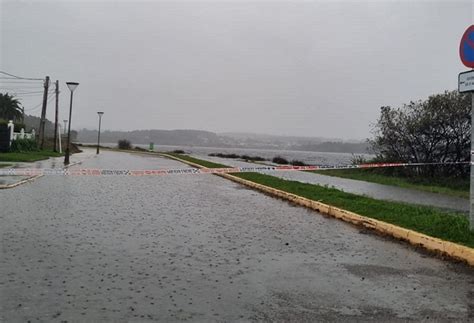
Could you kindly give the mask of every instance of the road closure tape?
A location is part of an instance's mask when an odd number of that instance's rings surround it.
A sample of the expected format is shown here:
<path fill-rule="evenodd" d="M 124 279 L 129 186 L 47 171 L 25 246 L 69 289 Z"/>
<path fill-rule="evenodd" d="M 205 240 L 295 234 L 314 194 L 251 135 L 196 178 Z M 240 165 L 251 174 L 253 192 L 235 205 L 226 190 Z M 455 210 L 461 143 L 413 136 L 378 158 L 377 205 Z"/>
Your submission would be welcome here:
<path fill-rule="evenodd" d="M 325 165 L 303 166 L 266 166 L 244 167 L 214 168 L 192 168 L 170 169 L 154 169 L 144 170 L 122 169 L 81 169 L 67 168 L 69 169 L 56 168 L 52 169 L 46 168 L 18 168 L 0 169 L 0 176 L 28 176 L 49 175 L 72 176 L 152 176 L 175 175 L 213 174 L 254 172 L 301 171 L 325 170 L 344 169 L 366 169 L 370 168 L 420 166 L 449 165 L 469 164 L 469 162 L 450 162 L 446 163 L 375 163 L 355 165 Z"/>

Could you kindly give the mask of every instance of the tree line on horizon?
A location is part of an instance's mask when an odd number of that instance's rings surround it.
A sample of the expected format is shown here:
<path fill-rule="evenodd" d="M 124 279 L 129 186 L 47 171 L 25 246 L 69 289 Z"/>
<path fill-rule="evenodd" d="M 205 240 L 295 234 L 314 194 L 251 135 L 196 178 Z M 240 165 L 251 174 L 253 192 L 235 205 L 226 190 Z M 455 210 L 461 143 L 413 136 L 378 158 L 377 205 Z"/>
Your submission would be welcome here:
<path fill-rule="evenodd" d="M 434 163 L 465 162 L 470 162 L 471 124 L 471 103 L 469 94 L 462 94 L 457 91 L 445 91 L 444 93 L 432 95 L 425 100 L 412 101 L 399 107 L 384 106 L 380 108 L 380 114 L 372 130 L 373 138 L 364 143 L 326 142 L 320 142 L 282 143 L 280 139 L 273 146 L 266 143 L 253 143 L 248 140 L 241 140 L 227 136 L 222 136 L 208 131 L 190 130 L 138 130 L 126 132 L 120 131 L 106 131 L 102 134 L 103 142 L 116 142 L 120 139 L 126 139 L 137 144 L 146 144 L 153 142 L 158 145 L 168 145 L 232 147 L 257 148 L 294 149 L 312 151 L 343 152 L 361 153 L 372 152 L 376 155 L 375 161 L 392 162 Z M 38 127 L 40 118 L 23 114 L 20 100 L 7 93 L 0 93 L 0 123 L 13 120 L 25 127 L 27 131 Z M 465 166 L 449 167 L 443 166 L 404 169 L 403 172 L 409 175 L 413 173 L 432 176 L 440 175 L 447 176 L 465 176 L 469 171 L 469 167 Z M 85 142 L 94 142 L 98 131 L 82 129 L 78 134 L 78 140 Z M 46 119 L 46 132 L 52 135 L 54 127 L 52 122 Z M 391 172 L 400 170 L 385 170 Z"/>

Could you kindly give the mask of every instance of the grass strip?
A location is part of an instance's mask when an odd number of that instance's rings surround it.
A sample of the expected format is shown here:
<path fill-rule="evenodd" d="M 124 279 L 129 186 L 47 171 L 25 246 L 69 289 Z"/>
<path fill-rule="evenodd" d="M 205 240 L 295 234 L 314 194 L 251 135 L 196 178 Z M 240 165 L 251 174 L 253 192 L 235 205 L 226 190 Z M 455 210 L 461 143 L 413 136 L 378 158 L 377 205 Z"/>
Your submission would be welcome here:
<path fill-rule="evenodd" d="M 208 161 L 195 158 L 188 155 L 183 154 L 173 153 L 168 152 L 165 154 L 191 162 L 201 165 L 208 168 L 226 168 L 231 167 L 226 165 L 215 163 Z"/>
<path fill-rule="evenodd" d="M 30 162 L 47 159 L 50 157 L 59 157 L 64 155 L 60 153 L 47 150 L 42 151 L 22 152 L 16 152 L 0 153 L 0 161 L 15 162 Z"/>
<path fill-rule="evenodd" d="M 346 169 L 344 170 L 334 170 L 314 171 L 310 171 L 318 174 L 336 177 L 352 179 L 381 184 L 430 192 L 465 198 L 469 198 L 469 179 L 464 180 L 442 179 L 438 180 L 434 179 L 408 178 L 391 176 L 375 173 L 371 170 L 365 169 Z"/>
<path fill-rule="evenodd" d="M 4 168 L 12 166 L 13 164 L 4 163 L 0 163 L 0 168 Z"/>
<path fill-rule="evenodd" d="M 452 212 L 437 208 L 390 201 L 378 200 L 372 198 L 344 192 L 336 189 L 323 186 L 281 179 L 273 176 L 257 173 L 233 173 L 234 176 L 274 188 L 337 207 L 365 216 L 419 232 L 434 237 L 468 246 L 474 249 L 474 232 L 470 232 L 468 219 L 463 213 Z M 176 157 L 202 165 L 209 168 L 230 167 L 225 165 L 217 164 L 181 154 L 169 154 Z"/>

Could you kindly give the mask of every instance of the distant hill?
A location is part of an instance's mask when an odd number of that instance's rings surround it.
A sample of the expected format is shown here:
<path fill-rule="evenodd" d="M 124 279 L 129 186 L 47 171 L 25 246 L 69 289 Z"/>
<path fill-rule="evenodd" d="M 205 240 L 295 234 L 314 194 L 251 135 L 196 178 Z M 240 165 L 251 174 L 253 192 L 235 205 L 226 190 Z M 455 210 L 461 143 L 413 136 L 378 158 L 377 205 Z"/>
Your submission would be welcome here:
<path fill-rule="evenodd" d="M 135 130 L 131 131 L 105 131 L 101 132 L 101 142 L 106 143 L 116 143 L 121 139 L 126 139 L 135 144 L 148 144 L 152 142 L 157 145 L 195 146 L 208 147 L 237 148 L 274 149 L 331 152 L 364 153 L 368 153 L 368 144 L 365 142 L 346 142 L 333 140 L 329 141 L 321 138 L 263 135 L 233 133 L 217 134 L 209 131 L 193 130 Z M 77 141 L 85 143 L 95 143 L 97 139 L 97 130 L 82 129 L 78 133 Z"/>
<path fill-rule="evenodd" d="M 23 124 L 24 123 L 26 127 L 25 131 L 29 132 L 34 128 L 37 133 L 39 128 L 40 122 L 40 117 L 25 115 Z M 45 133 L 47 136 L 51 135 L 51 137 L 54 133 L 54 123 L 46 119 L 45 126 Z"/>

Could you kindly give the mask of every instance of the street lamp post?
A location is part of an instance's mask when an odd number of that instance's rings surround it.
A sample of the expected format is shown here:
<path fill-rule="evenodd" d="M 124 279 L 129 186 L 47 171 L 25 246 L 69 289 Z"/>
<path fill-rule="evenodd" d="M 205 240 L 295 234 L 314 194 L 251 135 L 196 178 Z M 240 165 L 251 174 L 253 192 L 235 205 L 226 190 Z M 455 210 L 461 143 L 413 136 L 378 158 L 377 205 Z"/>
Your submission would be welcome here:
<path fill-rule="evenodd" d="M 101 125 L 101 121 L 102 115 L 105 113 L 103 112 L 97 112 L 97 113 L 99 117 L 99 122 L 98 135 L 97 150 L 96 154 L 99 154 L 100 140 Z"/>
<path fill-rule="evenodd" d="M 70 103 L 69 120 L 68 129 L 67 144 L 65 154 L 64 164 L 67 165 L 71 162 L 69 161 L 70 157 L 70 137 L 71 125 L 72 111 L 73 93 L 79 84 L 80 83 L 74 82 L 66 82 L 67 85 L 71 93 L 70 98 Z"/>

